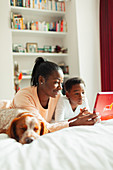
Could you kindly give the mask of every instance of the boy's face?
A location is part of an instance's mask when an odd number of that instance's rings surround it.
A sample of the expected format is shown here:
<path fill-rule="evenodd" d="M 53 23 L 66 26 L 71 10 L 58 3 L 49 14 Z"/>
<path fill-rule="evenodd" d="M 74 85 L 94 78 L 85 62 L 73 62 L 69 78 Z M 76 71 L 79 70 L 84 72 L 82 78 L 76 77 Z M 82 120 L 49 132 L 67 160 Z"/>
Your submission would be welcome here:
<path fill-rule="evenodd" d="M 79 84 L 77 84 L 72 86 L 71 90 L 68 92 L 66 92 L 66 95 L 70 102 L 70 104 L 76 107 L 77 107 L 77 106 L 82 104 L 85 98 L 85 88 L 83 83 Z"/>

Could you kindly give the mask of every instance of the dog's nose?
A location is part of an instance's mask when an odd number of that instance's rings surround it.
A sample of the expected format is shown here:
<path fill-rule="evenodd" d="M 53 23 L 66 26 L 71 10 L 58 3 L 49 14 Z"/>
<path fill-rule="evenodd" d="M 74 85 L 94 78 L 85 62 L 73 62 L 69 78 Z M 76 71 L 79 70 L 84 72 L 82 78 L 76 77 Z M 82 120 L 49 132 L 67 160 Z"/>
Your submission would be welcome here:
<path fill-rule="evenodd" d="M 28 144 L 32 142 L 33 142 L 34 138 L 32 137 L 27 137 L 25 140 L 26 144 Z"/>

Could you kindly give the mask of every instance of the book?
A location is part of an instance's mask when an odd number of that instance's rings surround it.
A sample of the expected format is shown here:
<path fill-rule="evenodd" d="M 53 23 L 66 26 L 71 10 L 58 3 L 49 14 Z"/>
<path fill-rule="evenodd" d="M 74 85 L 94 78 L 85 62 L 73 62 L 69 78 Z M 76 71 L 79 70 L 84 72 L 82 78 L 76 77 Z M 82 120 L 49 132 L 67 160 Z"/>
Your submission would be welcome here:
<path fill-rule="evenodd" d="M 22 6 L 22 0 L 17 0 L 16 5 L 17 6 L 23 7 Z"/>
<path fill-rule="evenodd" d="M 55 4 L 55 0 L 52 0 L 52 10 L 56 10 Z"/>
<path fill-rule="evenodd" d="M 26 0 L 23 0 L 23 7 L 26 7 Z"/>
<path fill-rule="evenodd" d="M 16 0 L 13 0 L 13 6 L 16 6 Z"/>
<path fill-rule="evenodd" d="M 38 9 L 38 0 L 34 0 L 34 8 Z"/>
<path fill-rule="evenodd" d="M 30 0 L 30 8 L 33 8 L 33 0 Z"/>
<path fill-rule="evenodd" d="M 42 0 L 42 9 L 45 9 L 45 4 L 44 0 Z"/>
<path fill-rule="evenodd" d="M 61 11 L 65 11 L 65 2 L 61 2 Z"/>
<path fill-rule="evenodd" d="M 10 5 L 13 6 L 14 6 L 14 0 L 10 0 Z"/>
<path fill-rule="evenodd" d="M 36 21 L 36 30 L 40 29 L 38 27 L 38 21 Z"/>
<path fill-rule="evenodd" d="M 52 10 L 52 1 L 50 0 L 48 2 L 48 10 Z"/>
<path fill-rule="evenodd" d="M 20 14 L 13 14 L 13 23 L 14 29 L 24 29 L 23 18 L 24 17 Z"/>
<path fill-rule="evenodd" d="M 61 24 L 60 31 L 63 32 L 63 20 L 61 20 Z"/>

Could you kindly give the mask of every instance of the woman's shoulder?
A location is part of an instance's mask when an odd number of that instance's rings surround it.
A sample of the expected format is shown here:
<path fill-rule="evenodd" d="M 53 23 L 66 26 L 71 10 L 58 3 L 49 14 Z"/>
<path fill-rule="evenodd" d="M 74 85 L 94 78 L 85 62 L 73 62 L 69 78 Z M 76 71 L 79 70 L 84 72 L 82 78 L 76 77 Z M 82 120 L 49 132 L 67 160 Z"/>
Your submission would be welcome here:
<path fill-rule="evenodd" d="M 23 88 L 18 91 L 17 93 L 18 94 L 16 95 L 21 94 L 24 93 L 22 94 L 26 93 L 24 94 L 28 93 L 32 93 L 37 90 L 35 89 L 38 88 L 33 86 L 30 86 Z"/>
<path fill-rule="evenodd" d="M 17 107 L 27 106 L 31 104 L 32 103 L 37 100 L 36 96 L 37 92 L 36 94 L 37 89 L 36 91 L 37 88 L 35 87 L 30 86 L 32 87 L 26 87 L 19 90 L 15 95 L 11 104 L 11 108 L 16 106 Z"/>
<path fill-rule="evenodd" d="M 37 87 L 32 86 L 34 87 L 30 86 L 28 87 L 27 87 L 20 89 L 16 94 L 15 93 L 14 100 L 22 100 L 20 101 L 24 100 L 23 101 L 27 99 L 31 99 L 29 98 L 34 99 L 36 99 L 37 93 Z"/>

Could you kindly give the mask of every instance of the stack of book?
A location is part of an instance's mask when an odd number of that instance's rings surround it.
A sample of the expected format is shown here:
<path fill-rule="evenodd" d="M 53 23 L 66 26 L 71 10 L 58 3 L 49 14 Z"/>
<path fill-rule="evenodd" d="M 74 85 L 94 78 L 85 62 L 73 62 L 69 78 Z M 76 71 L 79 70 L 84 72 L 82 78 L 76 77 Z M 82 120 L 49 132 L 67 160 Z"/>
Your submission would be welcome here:
<path fill-rule="evenodd" d="M 20 14 L 14 14 L 12 11 L 11 14 L 11 28 L 16 29 L 25 29 L 24 19 L 22 15 Z"/>
<path fill-rule="evenodd" d="M 34 8 L 41 9 L 50 10 L 61 11 L 65 11 L 65 1 L 53 0 L 10 0 L 11 7 L 12 6 L 17 6 L 21 7 Z"/>
<path fill-rule="evenodd" d="M 67 24 L 65 20 L 65 19 L 60 20 L 53 22 L 48 22 L 44 21 L 42 22 L 38 21 L 34 21 L 25 23 L 24 17 L 20 14 L 16 14 L 12 12 L 11 13 L 11 28 L 16 29 L 23 29 L 21 30 L 25 29 L 32 30 L 47 31 L 51 31 L 62 32 L 67 32 Z"/>

